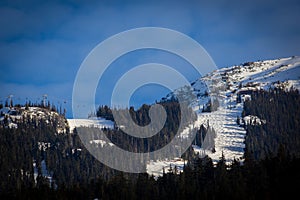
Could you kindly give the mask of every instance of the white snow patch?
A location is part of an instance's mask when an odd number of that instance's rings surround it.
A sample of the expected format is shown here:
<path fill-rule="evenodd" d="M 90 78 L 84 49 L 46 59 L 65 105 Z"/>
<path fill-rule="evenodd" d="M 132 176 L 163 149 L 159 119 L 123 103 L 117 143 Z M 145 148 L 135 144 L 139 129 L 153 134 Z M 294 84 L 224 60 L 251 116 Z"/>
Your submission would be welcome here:
<path fill-rule="evenodd" d="M 114 122 L 112 121 L 101 118 L 95 118 L 91 119 L 67 119 L 70 128 L 70 132 L 73 132 L 76 127 L 90 127 L 103 128 L 107 128 L 112 129 L 114 126 Z"/>
<path fill-rule="evenodd" d="M 107 146 L 105 145 L 113 146 L 114 144 L 110 142 L 107 142 L 103 140 L 97 139 L 99 140 L 93 140 L 89 141 L 90 144 L 94 144 L 99 145 L 100 143 L 101 147 Z"/>
<path fill-rule="evenodd" d="M 261 119 L 257 116 L 250 115 L 246 116 L 243 118 L 243 119 L 245 123 L 245 125 L 259 125 L 266 124 L 266 120 Z"/>
<path fill-rule="evenodd" d="M 155 161 L 151 160 L 147 165 L 147 173 L 154 176 L 155 177 L 161 176 L 163 175 L 163 171 L 165 171 L 165 173 L 168 173 L 169 168 L 170 170 L 170 165 L 173 170 L 175 170 L 175 165 L 176 167 L 177 173 L 179 173 L 183 171 L 184 164 L 188 161 L 186 161 L 180 158 L 175 158 L 171 160 L 165 159 L 167 160 L 161 160 Z"/>

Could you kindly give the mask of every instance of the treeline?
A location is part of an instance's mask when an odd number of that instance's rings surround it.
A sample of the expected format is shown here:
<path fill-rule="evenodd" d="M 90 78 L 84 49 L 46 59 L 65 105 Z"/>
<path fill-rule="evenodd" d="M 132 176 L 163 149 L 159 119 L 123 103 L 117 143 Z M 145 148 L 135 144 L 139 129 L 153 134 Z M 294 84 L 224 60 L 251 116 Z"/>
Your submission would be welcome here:
<path fill-rule="evenodd" d="M 104 118 L 108 120 L 115 121 L 113 114 L 113 113 L 117 113 L 120 115 L 125 114 L 123 113 L 129 112 L 131 117 L 134 122 L 140 126 L 144 126 L 150 124 L 151 120 L 149 116 L 149 111 L 151 106 L 146 104 L 143 104 L 139 109 L 135 110 L 135 108 L 131 106 L 130 108 L 121 109 L 115 108 L 111 108 L 106 105 L 102 106 L 99 106 L 99 107 L 96 112 L 96 116 Z M 177 128 L 182 116 L 186 118 L 191 120 L 195 120 L 197 116 L 195 114 L 192 110 L 193 109 L 187 105 L 189 104 L 183 104 L 185 103 L 180 104 L 176 99 L 172 99 L 172 100 L 158 102 L 159 105 L 163 106 L 166 112 L 167 116 L 166 123 L 169 128 L 173 127 L 172 123 L 173 124 L 177 124 Z M 185 109 L 181 109 L 180 106 L 184 106 L 185 106 Z M 120 118 L 124 118 L 127 116 L 123 115 L 125 116 L 120 116 Z M 187 121 L 188 124 L 191 121 Z M 185 110 L 185 113 L 181 113 L 184 112 Z M 124 121 L 126 121 L 125 118 Z"/>
<path fill-rule="evenodd" d="M 298 90 L 292 90 L 288 92 L 280 89 L 274 89 L 269 91 L 260 91 L 254 92 L 251 96 L 251 100 L 245 101 L 244 106 L 243 117 L 249 115 L 257 116 L 259 119 L 267 121 L 259 125 L 248 125 L 245 127 L 247 132 L 245 142 L 247 156 L 255 160 L 263 159 L 267 157 L 275 156 L 276 152 L 278 152 L 279 147 L 284 148 L 290 155 L 300 157 L 300 96 Z"/>
<path fill-rule="evenodd" d="M 107 137 L 116 145 L 125 150 L 133 152 L 147 152 L 154 151 L 161 148 L 170 142 L 178 132 L 180 132 L 190 124 L 194 122 L 197 118 L 191 108 L 188 108 L 188 112 L 182 113 L 179 102 L 174 101 L 170 101 L 161 103 L 166 112 L 166 120 L 162 129 L 158 133 L 151 137 L 144 138 L 140 138 L 134 137 L 126 133 L 117 125 L 115 129 L 105 129 L 103 130 Z M 133 107 L 126 110 L 118 111 L 119 118 L 123 121 L 127 121 L 126 115 L 124 113 L 129 111 L 130 116 L 134 123 L 140 126 L 145 126 L 152 122 L 148 114 L 150 109 L 150 105 L 144 105 L 136 111 Z M 100 115 L 102 117 L 106 116 L 111 114 L 113 112 L 105 107 L 100 107 L 99 112 L 104 108 L 108 114 Z M 129 127 L 123 127 L 125 131 Z M 182 121 L 182 117 L 184 118 Z"/>
<path fill-rule="evenodd" d="M 125 125 L 123 123 L 119 124 L 116 123 L 114 129 L 102 129 L 102 131 L 96 128 L 86 128 L 82 127 L 77 129 L 78 133 L 82 135 L 86 144 L 89 145 L 91 151 L 101 158 L 101 152 L 96 149 L 100 148 L 109 155 L 118 154 L 118 149 L 106 144 L 111 143 L 129 152 L 140 153 L 148 153 L 150 154 L 132 158 L 120 157 L 116 158 L 112 161 L 119 166 L 122 165 L 126 166 L 128 162 L 133 169 L 136 164 L 134 163 L 140 163 L 145 170 L 146 168 L 147 161 L 152 160 L 180 157 L 186 149 L 181 147 L 183 146 L 188 147 L 193 139 L 192 136 L 179 139 L 176 138 L 177 148 L 169 146 L 162 151 L 151 154 L 151 153 L 164 147 L 172 141 L 176 135 L 176 137 L 186 128 L 196 120 L 196 116 L 190 107 L 182 109 L 180 104 L 176 101 L 165 101 L 160 103 L 166 113 L 166 121 L 161 121 L 163 125 L 162 129 L 155 133 L 153 136 L 144 138 L 140 137 L 135 137 L 125 132 L 129 129 L 138 134 L 141 127 L 148 125 L 152 123 L 149 115 L 150 109 L 150 105 L 144 105 L 136 111 L 133 107 L 126 109 L 112 110 L 107 107 L 100 107 L 98 111 L 102 113 L 101 117 L 112 115 L 113 112 L 117 112 L 119 121 L 123 121 Z M 154 120 L 160 120 L 161 116 L 159 111 L 152 111 L 152 116 Z M 91 141 L 100 141 L 104 145 L 90 145 Z M 137 127 L 132 128 L 128 122 L 129 118 L 133 120 L 132 121 Z M 144 133 L 151 135 L 153 130 L 152 128 L 144 130 Z M 189 127 L 190 132 L 196 132 L 198 127 Z M 105 139 L 102 132 L 106 135 Z"/>

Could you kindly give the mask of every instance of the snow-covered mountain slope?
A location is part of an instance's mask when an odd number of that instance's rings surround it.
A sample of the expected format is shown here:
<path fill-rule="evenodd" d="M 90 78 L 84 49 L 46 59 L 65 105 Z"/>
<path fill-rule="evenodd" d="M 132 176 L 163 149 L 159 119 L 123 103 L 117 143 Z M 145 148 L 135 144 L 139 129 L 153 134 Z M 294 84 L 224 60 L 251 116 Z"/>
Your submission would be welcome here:
<path fill-rule="evenodd" d="M 300 89 L 300 57 L 292 57 L 288 58 L 244 63 L 243 65 L 242 65 L 225 68 L 220 69 L 205 76 L 196 81 L 193 85 L 195 91 L 198 97 L 198 117 L 197 126 L 205 120 L 209 121 L 210 125 L 216 130 L 217 134 L 215 141 L 215 154 L 207 150 L 207 154 L 216 162 L 221 156 L 223 152 L 227 161 L 231 161 L 235 158 L 238 159 L 242 159 L 243 154 L 245 130 L 237 122 L 241 116 L 241 113 L 243 109 L 243 101 L 247 99 L 251 99 L 251 91 L 263 89 L 267 90 L 271 88 L 277 87 L 288 90 L 292 87 Z M 207 88 L 217 88 L 218 92 L 208 97 L 212 99 L 215 94 L 220 102 L 220 106 L 216 111 L 204 113 L 200 110 L 207 105 L 202 103 L 209 98 L 202 95 L 205 87 L 203 83 L 207 83 Z M 251 116 L 245 118 L 246 123 L 255 116 Z M 193 107 L 197 109 L 197 105 Z M 264 122 L 262 118 L 261 122 Z"/>
<path fill-rule="evenodd" d="M 242 125 L 243 122 L 247 124 L 260 125 L 266 123 L 265 119 L 260 119 L 256 116 L 247 116 L 242 119 L 243 103 L 246 99 L 251 99 L 251 91 L 261 89 L 265 90 L 276 87 L 289 90 L 292 87 L 300 89 L 300 57 L 291 57 L 279 59 L 253 62 L 249 62 L 239 65 L 216 70 L 200 78 L 191 84 L 193 93 L 198 98 L 190 103 L 197 115 L 197 120 L 177 136 L 184 138 L 190 136 L 190 130 L 195 127 L 199 127 L 202 125 L 207 128 L 213 128 L 216 133 L 213 149 L 211 145 L 203 145 L 193 144 L 193 150 L 201 156 L 208 155 L 216 163 L 223 153 L 228 164 L 235 158 L 243 161 L 244 149 L 245 145 L 244 140 L 246 133 Z M 182 170 L 185 161 L 180 158 L 175 158 L 167 160 L 150 161 L 147 166 L 147 172 L 156 176 L 163 174 L 163 168 L 167 172 L 170 166 L 175 167 L 178 172 Z M 67 119 L 71 133 L 76 127 L 85 126 L 83 127 L 114 128 L 114 122 L 103 119 L 94 118 L 92 119 Z M 89 142 L 101 147 L 107 145 L 112 146 L 112 143 L 105 143 L 101 140 L 94 140 Z M 170 94 L 164 99 L 172 98 L 176 91 Z M 188 86 L 178 90 L 192 90 Z M 209 143 L 205 137 L 203 144 Z"/>
<path fill-rule="evenodd" d="M 223 151 L 226 161 L 231 161 L 235 158 L 241 160 L 244 152 L 244 143 L 245 130 L 237 122 L 241 116 L 241 113 L 243 109 L 243 101 L 247 99 L 251 99 L 251 91 L 263 89 L 265 90 L 276 87 L 284 89 L 289 89 L 292 87 L 300 89 L 300 57 L 292 57 L 288 58 L 244 63 L 241 65 L 220 69 L 205 76 L 196 81 L 193 85 L 197 95 L 199 104 L 193 108 L 198 109 L 198 118 L 197 125 L 203 121 L 209 120 L 210 125 L 216 130 L 217 136 L 215 139 L 215 153 L 208 151 L 205 152 L 216 162 L 221 156 Z M 215 88 L 218 90 L 217 94 L 212 94 L 209 98 L 215 98 L 212 96 L 216 95 L 220 103 L 219 107 L 216 111 L 205 113 L 200 109 L 208 105 L 204 103 L 207 98 L 203 93 L 204 83 L 207 83 L 207 89 Z M 245 119 L 246 123 L 251 119 L 249 118 Z"/>
<path fill-rule="evenodd" d="M 300 88 L 299 82 L 300 76 L 300 57 L 295 57 L 285 58 L 279 59 L 245 63 L 241 66 L 235 66 L 228 68 L 224 68 L 219 71 L 227 80 L 228 84 L 232 85 L 231 90 L 238 85 L 235 83 L 241 83 L 244 88 L 268 89 L 270 87 L 283 87 L 287 89 L 293 86 L 298 89 Z"/>
<path fill-rule="evenodd" d="M 193 108 L 197 112 L 198 118 L 193 127 L 200 127 L 202 123 L 205 127 L 210 126 L 216 131 L 215 145 L 215 149 L 205 149 L 197 145 L 193 145 L 193 150 L 201 156 L 206 155 L 212 158 L 214 162 L 217 162 L 223 153 L 228 163 L 235 159 L 243 160 L 244 148 L 244 140 L 246 132 L 240 124 L 244 121 L 248 124 L 254 121 L 259 125 L 266 123 L 263 119 L 259 119 L 255 116 L 246 116 L 242 121 L 241 116 L 243 108 L 243 102 L 247 99 L 251 99 L 251 91 L 258 90 L 267 90 L 275 87 L 288 90 L 292 87 L 299 90 L 300 88 L 300 57 L 293 57 L 271 60 L 243 63 L 245 64 L 220 69 L 210 73 L 200 78 L 191 84 L 193 88 L 194 93 L 197 97 L 197 101 L 192 103 Z M 147 166 L 147 173 L 157 175 L 162 174 L 163 168 L 168 168 L 169 165 L 176 165 L 176 162 L 168 161 L 151 161 Z M 218 109 L 211 109 L 214 99 L 218 99 Z M 177 137 L 187 137 L 190 133 L 185 131 Z M 177 164 L 180 170 L 182 163 Z M 166 96 L 169 98 L 173 95 Z"/>

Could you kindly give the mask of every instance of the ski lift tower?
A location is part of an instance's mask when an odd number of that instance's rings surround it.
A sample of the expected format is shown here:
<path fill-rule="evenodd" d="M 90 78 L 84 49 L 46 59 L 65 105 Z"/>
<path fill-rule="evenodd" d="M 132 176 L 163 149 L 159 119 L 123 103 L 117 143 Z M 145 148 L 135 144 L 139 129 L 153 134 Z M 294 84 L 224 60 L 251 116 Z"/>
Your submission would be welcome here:
<path fill-rule="evenodd" d="M 12 108 L 10 107 L 14 106 L 12 104 L 12 99 L 13 95 L 12 94 L 8 96 L 8 107 Z"/>
<path fill-rule="evenodd" d="M 43 97 L 43 107 L 46 107 L 47 94 L 44 94 Z"/>

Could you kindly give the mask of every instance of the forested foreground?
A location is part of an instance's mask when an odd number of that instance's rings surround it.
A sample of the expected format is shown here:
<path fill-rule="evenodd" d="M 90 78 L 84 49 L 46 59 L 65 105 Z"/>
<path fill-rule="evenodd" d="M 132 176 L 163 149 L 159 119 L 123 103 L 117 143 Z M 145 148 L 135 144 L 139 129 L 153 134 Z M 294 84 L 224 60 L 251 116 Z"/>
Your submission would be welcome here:
<path fill-rule="evenodd" d="M 25 123 L 19 123 L 17 129 L 1 129 L 0 146 L 0 199 L 138 199 L 287 199 L 297 194 L 300 183 L 299 133 L 300 115 L 300 96 L 298 91 L 285 92 L 280 90 L 273 90 L 268 92 L 260 91 L 253 94 L 251 100 L 245 102 L 243 115 L 254 115 L 267 122 L 260 125 L 255 123 L 246 125 L 247 134 L 246 139 L 245 160 L 242 164 L 238 161 L 234 161 L 231 165 L 227 165 L 223 156 L 215 166 L 211 159 L 207 157 L 200 159 L 190 149 L 185 156 L 189 159 L 181 173 L 175 168 L 166 167 L 163 177 L 155 178 L 146 174 L 128 174 L 112 170 L 95 160 L 81 144 L 79 137 L 75 134 L 55 134 L 55 122 L 51 125 L 43 122 L 37 123 L 33 120 L 29 120 Z M 45 179 L 41 160 L 46 162 L 48 175 L 52 177 L 51 183 L 46 177 Z M 52 143 L 41 147 L 39 142 Z M 33 167 L 34 162 L 37 166 Z"/>
<path fill-rule="evenodd" d="M 46 183 L 35 186 L 22 185 L 18 190 L 4 191 L 1 196 L 1 199 L 93 199 L 97 198 L 100 199 L 283 199 L 298 195 L 298 190 L 300 182 L 300 172 L 299 174 L 300 163 L 300 159 L 294 159 L 284 156 L 283 152 L 279 152 L 278 156 L 273 158 L 267 159 L 254 163 L 247 163 L 241 167 L 240 162 L 234 161 L 230 167 L 225 164 L 224 158 L 221 159 L 215 167 L 209 158 L 197 159 L 185 167 L 182 173 L 176 175 L 176 169 L 167 168 L 164 175 L 156 180 L 147 174 L 140 174 L 134 178 L 127 174 L 120 172 L 116 173 L 112 179 L 105 181 L 101 178 L 94 179 L 87 183 L 78 184 L 68 187 L 61 186 L 57 188 L 51 188 Z"/>

